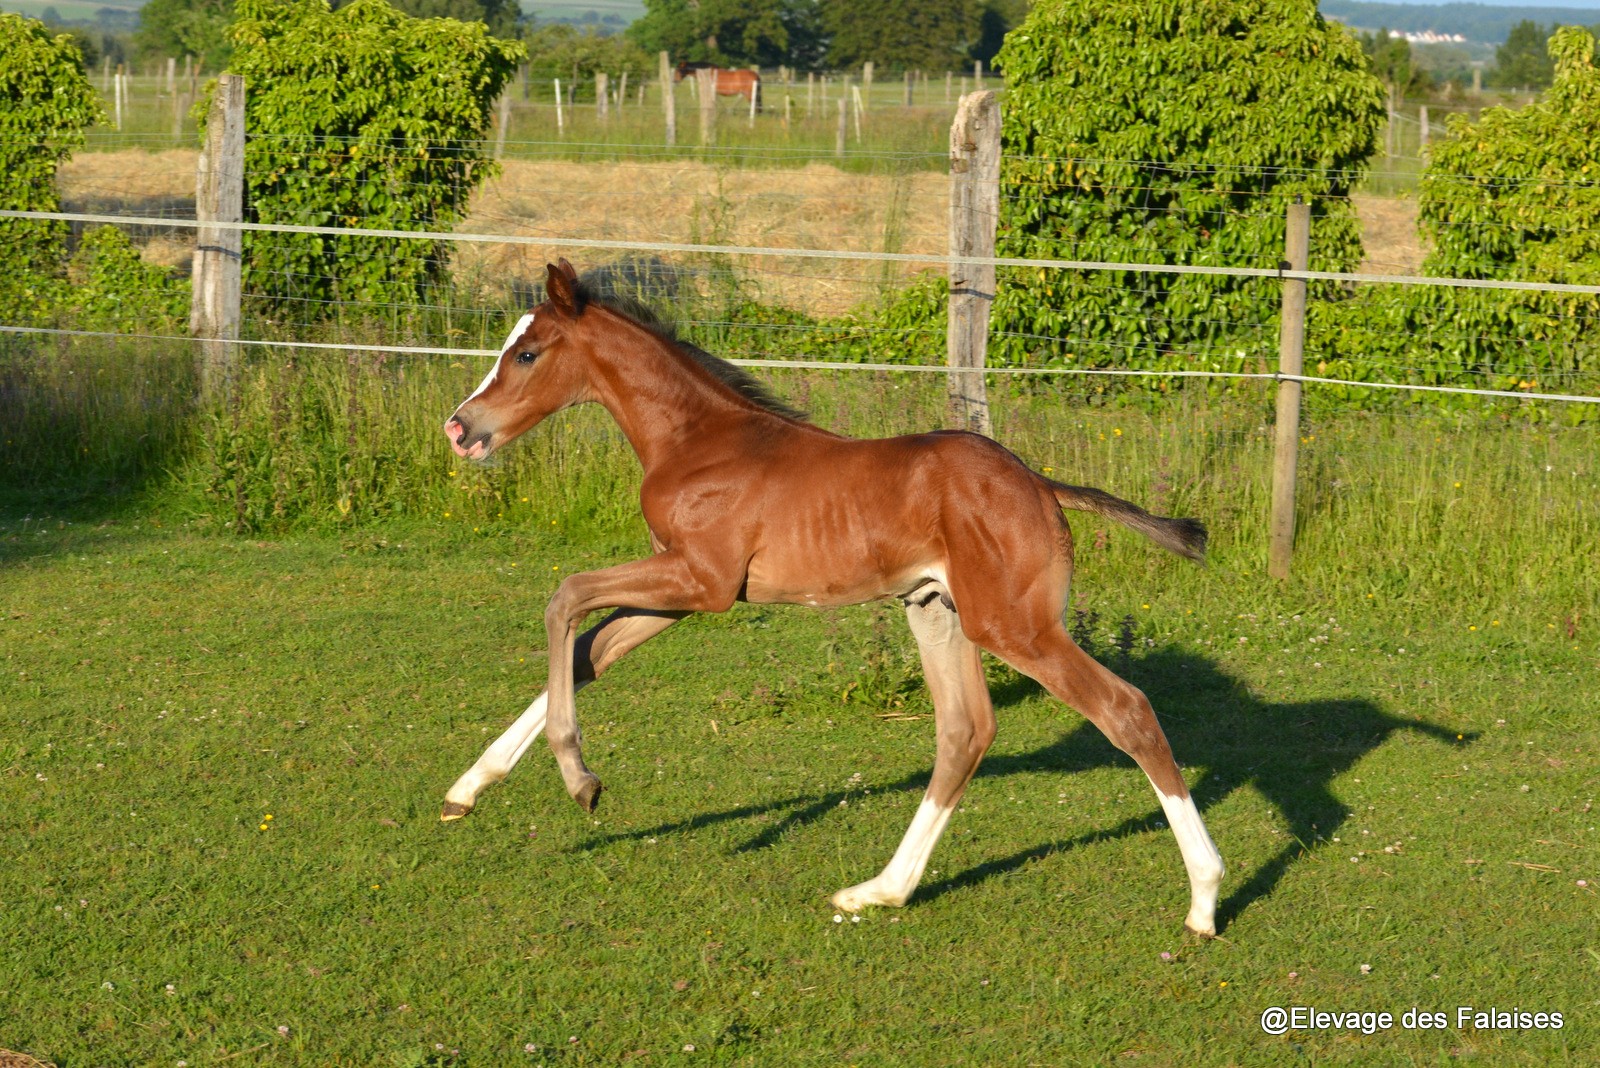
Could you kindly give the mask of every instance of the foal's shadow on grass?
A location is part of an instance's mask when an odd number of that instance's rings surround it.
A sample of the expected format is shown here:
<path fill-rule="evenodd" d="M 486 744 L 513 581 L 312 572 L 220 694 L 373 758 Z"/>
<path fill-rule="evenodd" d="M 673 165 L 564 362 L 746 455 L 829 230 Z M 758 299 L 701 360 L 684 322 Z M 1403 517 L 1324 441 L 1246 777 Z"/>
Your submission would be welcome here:
<path fill-rule="evenodd" d="M 1219 903 L 1218 924 L 1222 928 L 1253 902 L 1270 894 L 1296 859 L 1339 831 L 1351 811 L 1331 791 L 1332 782 L 1399 731 L 1411 730 L 1452 747 L 1476 740 L 1431 723 L 1393 716 L 1363 697 L 1286 704 L 1262 701 L 1210 660 L 1180 651 L 1168 649 L 1114 668 L 1148 695 L 1189 780 L 1198 807 L 1205 813 L 1243 787 L 1255 787 L 1287 829 L 1286 843 L 1276 855 L 1252 869 L 1230 868 L 1226 897 Z M 741 853 L 770 847 L 790 830 L 823 819 L 853 794 L 845 790 L 698 814 L 688 820 L 638 831 L 589 839 L 584 848 L 684 831 L 780 811 L 784 814 L 736 848 Z M 1146 812 L 1079 836 L 1051 839 L 921 886 L 912 901 L 924 901 L 1010 873 L 1053 853 L 1143 833 L 1171 834 L 1152 793 Z M 979 767 L 978 779 L 1028 774 L 1067 774 L 1111 766 L 1134 767 L 1095 727 L 1077 717 L 1073 728 L 1058 741 L 1026 753 L 992 755 Z M 1006 709 L 1041 692 L 1029 679 L 1018 679 L 992 687 L 1003 739 Z M 871 784 L 878 791 L 922 791 L 928 781 L 926 771 L 889 783 Z M 1226 861 L 1229 853 L 1226 838 L 1219 845 Z"/>

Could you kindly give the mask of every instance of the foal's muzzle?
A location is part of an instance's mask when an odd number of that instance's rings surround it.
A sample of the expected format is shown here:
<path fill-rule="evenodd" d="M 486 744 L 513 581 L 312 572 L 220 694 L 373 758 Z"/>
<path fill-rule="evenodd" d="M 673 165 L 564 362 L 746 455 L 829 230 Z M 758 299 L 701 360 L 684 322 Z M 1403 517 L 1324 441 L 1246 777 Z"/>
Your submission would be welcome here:
<path fill-rule="evenodd" d="M 453 451 L 459 456 L 475 460 L 485 459 L 490 450 L 489 441 L 493 432 L 476 433 L 457 416 L 452 416 L 444 426 L 444 431 L 449 439 Z"/>

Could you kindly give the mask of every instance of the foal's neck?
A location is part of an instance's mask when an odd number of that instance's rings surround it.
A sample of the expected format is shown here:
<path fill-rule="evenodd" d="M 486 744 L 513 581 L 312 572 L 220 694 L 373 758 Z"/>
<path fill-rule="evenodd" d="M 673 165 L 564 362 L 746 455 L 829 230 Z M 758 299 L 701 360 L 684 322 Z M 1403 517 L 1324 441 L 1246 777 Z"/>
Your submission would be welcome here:
<path fill-rule="evenodd" d="M 594 308 L 591 314 L 603 311 L 618 337 L 595 346 L 594 372 L 591 377 L 596 398 L 611 413 L 647 471 L 688 445 L 692 439 L 701 438 L 751 417 L 774 417 L 737 394 L 694 360 L 674 342 L 609 309 Z"/>

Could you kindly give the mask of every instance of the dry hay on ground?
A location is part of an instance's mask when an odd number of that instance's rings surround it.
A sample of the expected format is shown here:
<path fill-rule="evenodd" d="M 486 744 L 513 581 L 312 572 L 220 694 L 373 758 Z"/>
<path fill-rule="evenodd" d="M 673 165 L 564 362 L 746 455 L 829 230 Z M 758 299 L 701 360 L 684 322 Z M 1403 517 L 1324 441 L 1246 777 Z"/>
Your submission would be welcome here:
<path fill-rule="evenodd" d="M 1358 270 L 1363 273 L 1395 275 L 1416 275 L 1421 273 L 1421 265 L 1426 253 L 1418 228 L 1417 204 L 1414 198 L 1383 197 L 1356 195 L 1351 198 L 1361 225 L 1365 256 Z"/>
<path fill-rule="evenodd" d="M 655 162 L 508 161 L 501 174 L 474 197 L 460 231 L 525 237 L 802 248 L 847 251 L 940 253 L 946 248 L 947 178 L 931 171 L 894 175 L 847 173 L 825 163 L 790 169 L 739 169 L 686 160 Z M 80 210 L 90 205 L 140 213 L 193 205 L 196 151 L 81 153 L 62 166 L 60 181 L 64 202 Z M 736 260 L 752 297 L 816 314 L 838 314 L 871 295 L 880 285 L 906 278 L 917 266 L 766 256 Z M 583 268 L 627 254 L 553 241 L 549 244 L 462 244 L 455 249 L 456 277 L 490 291 L 542 278 L 544 264 L 564 255 Z M 1354 196 L 1367 254 L 1359 270 L 1385 274 L 1417 274 L 1425 251 L 1416 231 L 1416 204 L 1412 199 Z M 193 239 L 157 236 L 146 245 L 145 258 L 171 266 L 187 265 Z"/>
<path fill-rule="evenodd" d="M 947 178 L 931 172 L 898 176 L 851 174 L 821 163 L 787 170 L 722 168 L 694 161 L 594 163 L 507 161 L 502 175 L 475 197 L 464 230 L 534 237 L 583 237 L 603 240 L 843 250 L 942 253 L 945 246 Z M 838 314 L 870 295 L 881 282 L 907 276 L 915 265 L 873 263 L 766 256 L 737 258 L 753 297 L 819 314 Z M 470 277 L 538 279 L 545 264 L 564 254 L 582 267 L 619 254 L 564 244 L 474 245 L 458 253 L 458 271 Z"/>
<path fill-rule="evenodd" d="M 21 1053 L 8 1050 L 0 1049 L 0 1068 L 55 1068 L 52 1064 L 40 1060 L 25 1053 Z"/>

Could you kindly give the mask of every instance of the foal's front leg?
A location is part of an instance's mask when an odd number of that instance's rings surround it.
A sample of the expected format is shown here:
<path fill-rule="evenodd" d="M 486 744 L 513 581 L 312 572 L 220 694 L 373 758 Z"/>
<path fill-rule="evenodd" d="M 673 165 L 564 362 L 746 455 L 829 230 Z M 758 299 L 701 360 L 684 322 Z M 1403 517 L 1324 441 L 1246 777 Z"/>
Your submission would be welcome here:
<path fill-rule="evenodd" d="M 481 790 L 504 779 L 519 761 L 547 721 L 548 690 L 541 693 L 523 714 L 488 748 L 474 765 L 458 779 L 448 792 L 441 813 L 442 822 L 458 819 L 470 813 Z M 677 612 L 650 612 L 625 607 L 613 613 L 602 622 L 579 637 L 575 645 L 573 662 L 574 694 L 598 677 L 620 657 L 661 632 L 687 613 Z"/>
<path fill-rule="evenodd" d="M 602 787 L 599 779 L 584 765 L 575 713 L 574 649 L 579 625 L 591 611 L 624 605 L 664 614 L 686 614 L 696 611 L 726 611 L 734 601 L 741 579 L 733 575 L 717 582 L 704 572 L 697 573 L 680 553 L 667 551 L 652 557 L 597 571 L 574 575 L 561 582 L 546 611 L 550 658 L 546 734 L 570 795 L 589 813 L 595 810 Z"/>

